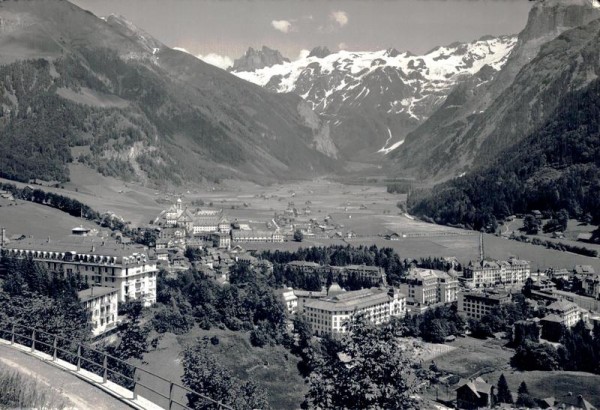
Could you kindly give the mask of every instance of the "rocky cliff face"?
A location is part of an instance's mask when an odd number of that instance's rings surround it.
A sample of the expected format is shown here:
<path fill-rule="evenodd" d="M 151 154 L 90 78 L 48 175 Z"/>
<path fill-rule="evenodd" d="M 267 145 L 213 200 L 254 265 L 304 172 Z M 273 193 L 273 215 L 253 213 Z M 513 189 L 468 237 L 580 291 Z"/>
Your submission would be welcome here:
<path fill-rule="evenodd" d="M 600 8 L 590 1 L 584 0 L 562 1 L 550 0 L 537 2 L 532 8 L 526 28 L 519 34 L 517 43 L 503 68 L 497 73 L 484 70 L 454 89 L 438 110 L 426 121 L 406 137 L 405 143 L 391 155 L 395 163 L 392 173 L 442 180 L 461 174 L 474 166 L 488 161 L 505 148 L 517 142 L 542 122 L 555 107 L 558 95 L 552 93 L 563 93 L 578 81 L 579 75 L 569 75 L 569 68 L 581 60 L 588 69 L 593 65 L 593 60 L 580 53 L 582 44 L 573 38 L 574 46 L 571 51 L 544 58 L 541 64 L 538 60 L 545 45 L 566 31 L 586 24 L 600 17 Z M 563 38 L 568 39 L 578 35 L 574 32 Z"/>
<path fill-rule="evenodd" d="M 290 60 L 282 56 L 280 52 L 269 48 L 264 45 L 261 50 L 256 50 L 250 47 L 243 56 L 235 60 L 233 65 L 229 71 L 247 71 L 252 72 L 266 67 L 270 67 L 288 62 L 291 61 Z"/>

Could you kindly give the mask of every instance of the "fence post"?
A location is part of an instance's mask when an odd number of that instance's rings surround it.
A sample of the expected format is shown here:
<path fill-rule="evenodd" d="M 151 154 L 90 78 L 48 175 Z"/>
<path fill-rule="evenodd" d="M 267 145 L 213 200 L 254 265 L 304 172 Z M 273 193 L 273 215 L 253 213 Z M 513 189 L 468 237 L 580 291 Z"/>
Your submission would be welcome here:
<path fill-rule="evenodd" d="M 77 371 L 78 373 L 81 369 L 81 344 L 78 344 L 77 349 Z"/>
<path fill-rule="evenodd" d="M 54 338 L 53 347 L 53 361 L 56 361 L 57 359 L 57 337 L 55 334 Z"/>
<path fill-rule="evenodd" d="M 15 326 L 16 325 L 12 324 L 11 337 L 11 344 L 14 344 L 15 342 Z"/>
<path fill-rule="evenodd" d="M 107 381 L 107 355 L 108 354 L 104 353 L 103 364 L 103 383 L 106 383 Z"/>
<path fill-rule="evenodd" d="M 169 397 L 169 405 L 168 409 L 171 410 L 172 408 L 172 404 L 173 400 L 172 396 L 174 384 L 173 382 L 170 382 Z"/>
<path fill-rule="evenodd" d="M 137 372 L 137 367 L 134 367 L 133 376 L 132 375 L 133 383 L 132 389 L 133 391 L 133 400 L 137 400 L 137 394 L 136 390 L 137 382 L 136 374 Z"/>
<path fill-rule="evenodd" d="M 31 352 L 35 352 L 35 348 L 36 334 L 35 329 L 33 329 L 32 334 L 32 339 Z"/>

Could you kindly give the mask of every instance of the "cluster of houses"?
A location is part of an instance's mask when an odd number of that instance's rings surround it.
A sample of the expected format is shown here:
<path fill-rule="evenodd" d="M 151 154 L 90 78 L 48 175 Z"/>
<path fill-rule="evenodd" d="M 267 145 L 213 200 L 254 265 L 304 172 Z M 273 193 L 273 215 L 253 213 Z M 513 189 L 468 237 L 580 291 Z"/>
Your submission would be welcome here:
<path fill-rule="evenodd" d="M 355 232 L 347 227 L 340 221 L 334 221 L 331 215 L 325 215 L 322 219 L 312 215 L 311 206 L 312 204 L 310 200 L 305 202 L 305 206 L 300 211 L 293 202 L 289 202 L 287 207 L 282 213 L 276 212 L 273 220 L 280 228 L 286 237 L 292 237 L 295 231 L 300 231 L 305 238 L 317 239 L 349 239 L 357 236 Z"/>
<path fill-rule="evenodd" d="M 471 410 L 495 408 L 506 409 L 515 409 L 514 404 L 498 403 L 496 399 L 496 386 L 481 377 L 467 379 L 461 379 L 456 388 L 456 407 L 460 409 L 466 409 Z M 581 395 L 568 395 L 558 398 L 552 396 L 544 398 L 538 401 L 538 408 L 543 409 L 597 410 L 598 409 Z M 511 392 L 513 403 L 517 403 L 518 395 Z"/>
<path fill-rule="evenodd" d="M 153 222 L 153 226 L 157 230 L 156 253 L 158 260 L 165 263 L 169 269 L 173 270 L 189 268 L 183 255 L 185 250 L 189 248 L 203 248 L 214 247 L 227 250 L 239 244 L 258 242 L 284 242 L 284 237 L 280 230 L 269 223 L 254 226 L 236 221 L 231 222 L 224 214 L 222 209 L 202 209 L 198 208 L 193 210 L 183 204 L 182 200 L 178 198 L 177 202 L 161 212 Z"/>

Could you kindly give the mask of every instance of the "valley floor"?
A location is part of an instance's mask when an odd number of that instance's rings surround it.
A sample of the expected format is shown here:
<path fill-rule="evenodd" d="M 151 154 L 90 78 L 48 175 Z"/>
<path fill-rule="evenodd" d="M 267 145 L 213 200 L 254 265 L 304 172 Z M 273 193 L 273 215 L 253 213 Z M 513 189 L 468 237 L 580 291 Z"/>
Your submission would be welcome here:
<path fill-rule="evenodd" d="M 456 257 L 462 264 L 479 257 L 479 238 L 477 233 L 423 222 L 402 213 L 396 204 L 406 201 L 405 195 L 389 194 L 383 186 L 344 185 L 324 178 L 281 185 L 262 186 L 236 181 L 229 181 L 222 186 L 180 188 L 175 191 L 159 191 L 101 176 L 80 165 L 72 165 L 72 180 L 62 188 L 43 188 L 81 201 L 101 212 L 112 211 L 135 226 L 146 225 L 180 196 L 187 203 L 205 203 L 201 207 L 221 207 L 228 219 L 258 223 L 265 223 L 271 220 L 276 212 L 282 214 L 290 202 L 299 210 L 309 205 L 312 213 L 299 217 L 307 221 L 312 218 L 322 222 L 327 215 L 344 232 L 352 231 L 355 236 L 351 238 L 324 239 L 306 237 L 304 242 L 265 243 L 247 244 L 248 249 L 276 249 L 289 250 L 301 247 L 340 244 L 393 247 L 402 258 L 441 257 Z M 543 247 L 485 234 L 484 239 L 485 255 L 499 260 L 514 256 L 531 261 L 532 271 L 551 267 L 572 269 L 575 264 L 588 264 L 600 272 L 600 259 L 547 249 Z M 82 222 L 58 211 L 41 206 L 17 201 L 18 206 L 0 206 L 0 226 L 6 227 L 8 235 L 21 234 L 45 237 L 63 232 Z M 385 240 L 384 235 L 393 232 L 407 236 L 395 241 Z M 577 245 L 590 246 L 567 239 Z"/>

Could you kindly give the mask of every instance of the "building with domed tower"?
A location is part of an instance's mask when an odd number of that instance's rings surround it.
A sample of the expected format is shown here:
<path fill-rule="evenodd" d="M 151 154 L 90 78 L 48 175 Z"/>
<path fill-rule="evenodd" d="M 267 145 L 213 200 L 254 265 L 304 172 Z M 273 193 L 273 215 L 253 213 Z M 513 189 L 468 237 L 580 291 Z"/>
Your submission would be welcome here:
<path fill-rule="evenodd" d="M 202 209 L 197 208 L 193 210 L 186 206 L 179 197 L 177 201 L 168 208 L 162 211 L 154 221 L 155 225 L 161 228 L 183 228 L 187 237 L 197 236 L 209 239 L 213 233 L 229 233 L 231 229 L 230 222 L 224 216 L 222 210 Z"/>

